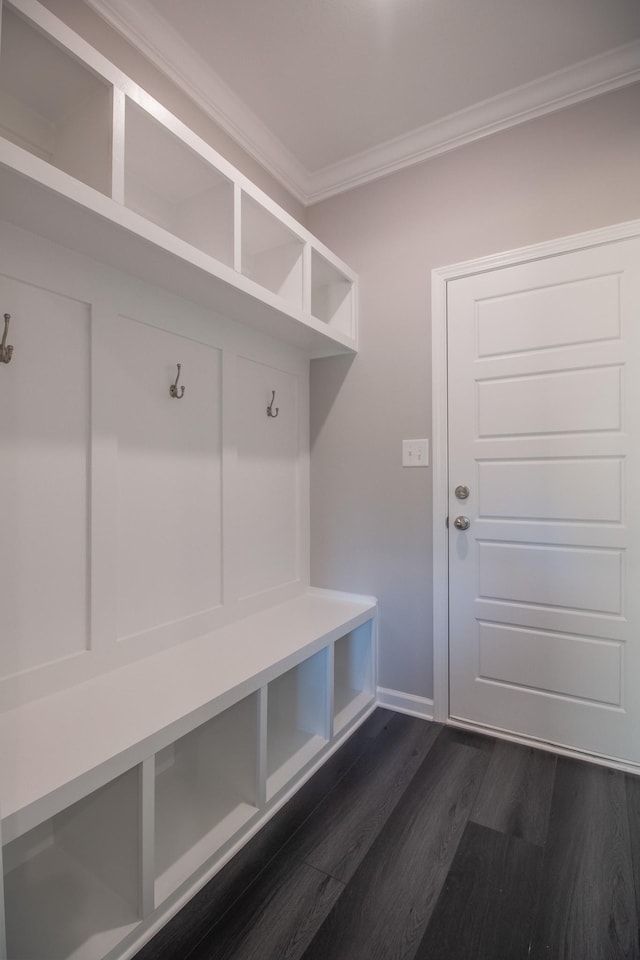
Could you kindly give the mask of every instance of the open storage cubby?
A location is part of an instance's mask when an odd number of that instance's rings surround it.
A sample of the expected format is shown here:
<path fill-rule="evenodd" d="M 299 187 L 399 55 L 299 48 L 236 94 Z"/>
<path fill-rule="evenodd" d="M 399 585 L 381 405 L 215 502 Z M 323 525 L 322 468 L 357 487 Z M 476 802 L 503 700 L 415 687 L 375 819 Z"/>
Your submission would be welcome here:
<path fill-rule="evenodd" d="M 138 923 L 141 883 L 139 822 L 140 808 L 138 768 L 134 768 L 3 847 L 7 946 L 7 957 L 16 960 L 99 960 Z"/>
<path fill-rule="evenodd" d="M 327 709 L 328 705 L 328 652 L 326 648 L 269 683 L 267 690 L 267 800 L 271 799 L 280 789 L 290 782 L 325 745 L 329 737 Z"/>
<path fill-rule="evenodd" d="M 5 7 L 2 11 L 0 55 L 0 134 L 15 144 L 105 194 L 109 195 L 111 187 L 111 153 L 112 89 L 111 85 L 16 13 Z"/>
<path fill-rule="evenodd" d="M 304 350 L 311 359 L 357 351 L 355 275 L 292 217 L 193 132 L 36 0 L 4 0 L 0 5 L 0 218 L 177 294 Z"/>
<path fill-rule="evenodd" d="M 258 693 L 247 697 L 156 754 L 156 814 L 155 818 L 156 850 L 156 904 L 161 903 L 187 878 L 237 834 L 258 811 L 259 793 L 258 774 Z"/>
<path fill-rule="evenodd" d="M 282 297 L 298 309 L 302 308 L 303 292 L 303 259 L 304 241 L 256 201 L 243 192 L 241 202 L 242 274 Z"/>
<path fill-rule="evenodd" d="M 337 640 L 334 646 L 334 687 L 333 720 L 334 733 L 338 733 L 348 725 L 374 698 L 373 680 L 374 676 L 373 622 L 368 621 Z"/>
<path fill-rule="evenodd" d="M 232 182 L 140 106 L 127 97 L 125 111 L 125 160 L 124 201 L 126 206 L 228 266 L 233 266 L 234 232 L 234 190 Z"/>
<path fill-rule="evenodd" d="M 314 317 L 350 336 L 354 336 L 354 284 L 352 279 L 321 255 L 317 250 L 313 249 L 311 259 L 311 312 Z"/>

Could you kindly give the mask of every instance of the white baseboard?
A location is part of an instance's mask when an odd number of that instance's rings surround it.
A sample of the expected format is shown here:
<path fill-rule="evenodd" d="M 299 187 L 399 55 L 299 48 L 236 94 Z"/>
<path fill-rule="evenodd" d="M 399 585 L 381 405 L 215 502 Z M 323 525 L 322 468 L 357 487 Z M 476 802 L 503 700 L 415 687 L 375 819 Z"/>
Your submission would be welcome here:
<path fill-rule="evenodd" d="M 421 718 L 427 720 L 433 720 L 433 700 L 399 691 L 381 687 L 377 687 L 377 700 L 378 706 L 387 708 L 392 710 Z"/>

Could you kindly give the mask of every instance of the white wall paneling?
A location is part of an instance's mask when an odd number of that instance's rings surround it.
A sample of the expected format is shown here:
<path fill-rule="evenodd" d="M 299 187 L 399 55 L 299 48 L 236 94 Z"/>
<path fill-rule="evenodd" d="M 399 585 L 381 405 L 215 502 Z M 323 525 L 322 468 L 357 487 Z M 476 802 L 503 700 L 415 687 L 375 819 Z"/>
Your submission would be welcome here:
<path fill-rule="evenodd" d="M 300 501 L 303 488 L 300 477 L 305 438 L 301 434 L 300 385 L 297 377 L 286 371 L 239 356 L 236 373 L 237 483 L 236 497 L 240 506 L 236 545 L 236 588 L 240 597 L 246 597 L 274 589 L 282 584 L 304 580 L 308 574 L 302 562 L 304 533 L 300 522 L 306 511 Z M 278 412 L 277 416 L 266 415 L 274 390 L 275 396 L 274 407 Z"/>
<path fill-rule="evenodd" d="M 222 491 L 221 470 L 222 448 L 221 425 L 222 394 L 220 350 L 119 316 L 111 327 L 111 393 L 115 410 L 117 445 L 117 530 L 118 614 L 117 635 L 120 640 L 210 611 L 222 603 Z M 178 378 L 177 363 L 181 363 L 179 391 L 184 387 L 184 395 L 172 399 L 169 386 Z"/>
<path fill-rule="evenodd" d="M 90 393 L 90 356 L 91 316 L 88 304 L 0 275 L 0 299 L 3 311 L 12 314 L 9 341 L 15 348 L 12 363 L 3 366 L 0 384 L 2 457 L 0 461 L 0 501 L 3 505 L 3 532 L 0 541 L 0 574 L 3 592 L 0 676 L 5 683 L 18 682 L 21 674 L 82 654 L 88 649 L 89 588 L 88 575 L 89 531 Z"/>
<path fill-rule="evenodd" d="M 5 708 L 65 687 L 138 656 L 149 654 L 300 593 L 308 584 L 308 362 L 299 352 L 180 299 L 174 298 L 5 224 L 0 230 L 3 265 L 13 276 L 1 279 L 2 311 L 12 313 L 9 342 L 16 346 L 11 364 L 2 366 L 3 438 L 7 451 L 0 472 L 4 502 L 16 505 L 7 515 L 0 555 L 7 593 L 0 687 Z M 183 399 L 170 398 L 169 387 L 175 380 L 180 362 Z M 265 415 L 272 389 L 276 389 L 277 419 Z"/>

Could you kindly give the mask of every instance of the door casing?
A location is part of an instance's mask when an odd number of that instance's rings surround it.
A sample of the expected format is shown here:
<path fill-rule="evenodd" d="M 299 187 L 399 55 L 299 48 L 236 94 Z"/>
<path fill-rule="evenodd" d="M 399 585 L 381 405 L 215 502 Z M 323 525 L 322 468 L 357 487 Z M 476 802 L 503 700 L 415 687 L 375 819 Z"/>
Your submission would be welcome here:
<path fill-rule="evenodd" d="M 448 510 L 448 432 L 447 428 L 448 388 L 447 284 L 456 279 L 542 259 L 569 252 L 640 236 L 640 219 L 623 223 L 436 269 L 432 270 L 432 404 L 433 504 L 433 665 L 434 674 L 433 709 L 434 720 L 444 723 L 449 722 L 449 585 L 448 552 L 449 534 L 446 523 Z M 637 767 L 620 764 L 622 768 L 637 771 Z M 567 750 L 568 755 L 577 755 L 575 751 Z"/>

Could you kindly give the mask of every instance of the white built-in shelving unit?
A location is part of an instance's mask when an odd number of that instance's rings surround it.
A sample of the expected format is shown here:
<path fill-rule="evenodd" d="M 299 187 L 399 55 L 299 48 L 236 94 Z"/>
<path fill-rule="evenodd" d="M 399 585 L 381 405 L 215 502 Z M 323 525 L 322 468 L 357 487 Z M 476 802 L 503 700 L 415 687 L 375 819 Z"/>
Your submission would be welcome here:
<path fill-rule="evenodd" d="M 304 349 L 312 357 L 356 351 L 356 275 L 338 258 L 199 137 L 34 0 L 5 0 L 2 13 L 0 65 L 0 217 L 178 293 Z"/>
<path fill-rule="evenodd" d="M 126 960 L 253 835 L 374 709 L 376 685 L 376 600 L 312 589 L 308 577 L 308 359 L 357 351 L 357 280 L 348 267 L 200 138 L 35 0 L 0 0 L 0 243 L 3 249 L 2 292 L 20 311 L 16 355 L 1 380 L 11 462 L 8 482 L 25 517 L 10 532 L 16 543 L 47 541 L 19 561 L 25 584 L 12 596 L 1 682 L 13 697 L 0 718 L 0 960 Z M 168 399 L 178 360 L 187 366 L 187 400 Z M 47 503 L 58 494 L 57 515 L 39 504 L 42 473 L 47 473 Z M 277 388 L 279 419 L 267 417 L 266 404 Z M 72 363 L 63 373 L 50 360 L 59 356 Z M 15 565 L 9 539 L 0 558 Z M 11 477 L 23 469 L 19 495 Z"/>
<path fill-rule="evenodd" d="M 376 601 L 311 589 L 302 596 L 221 629 L 0 716 L 0 761 L 2 768 L 2 826 L 7 957 L 51 960 L 131 957 L 155 924 L 208 878 L 259 828 L 375 707 L 372 674 L 375 652 Z M 333 719 L 330 703 L 345 703 L 349 701 Z"/>

